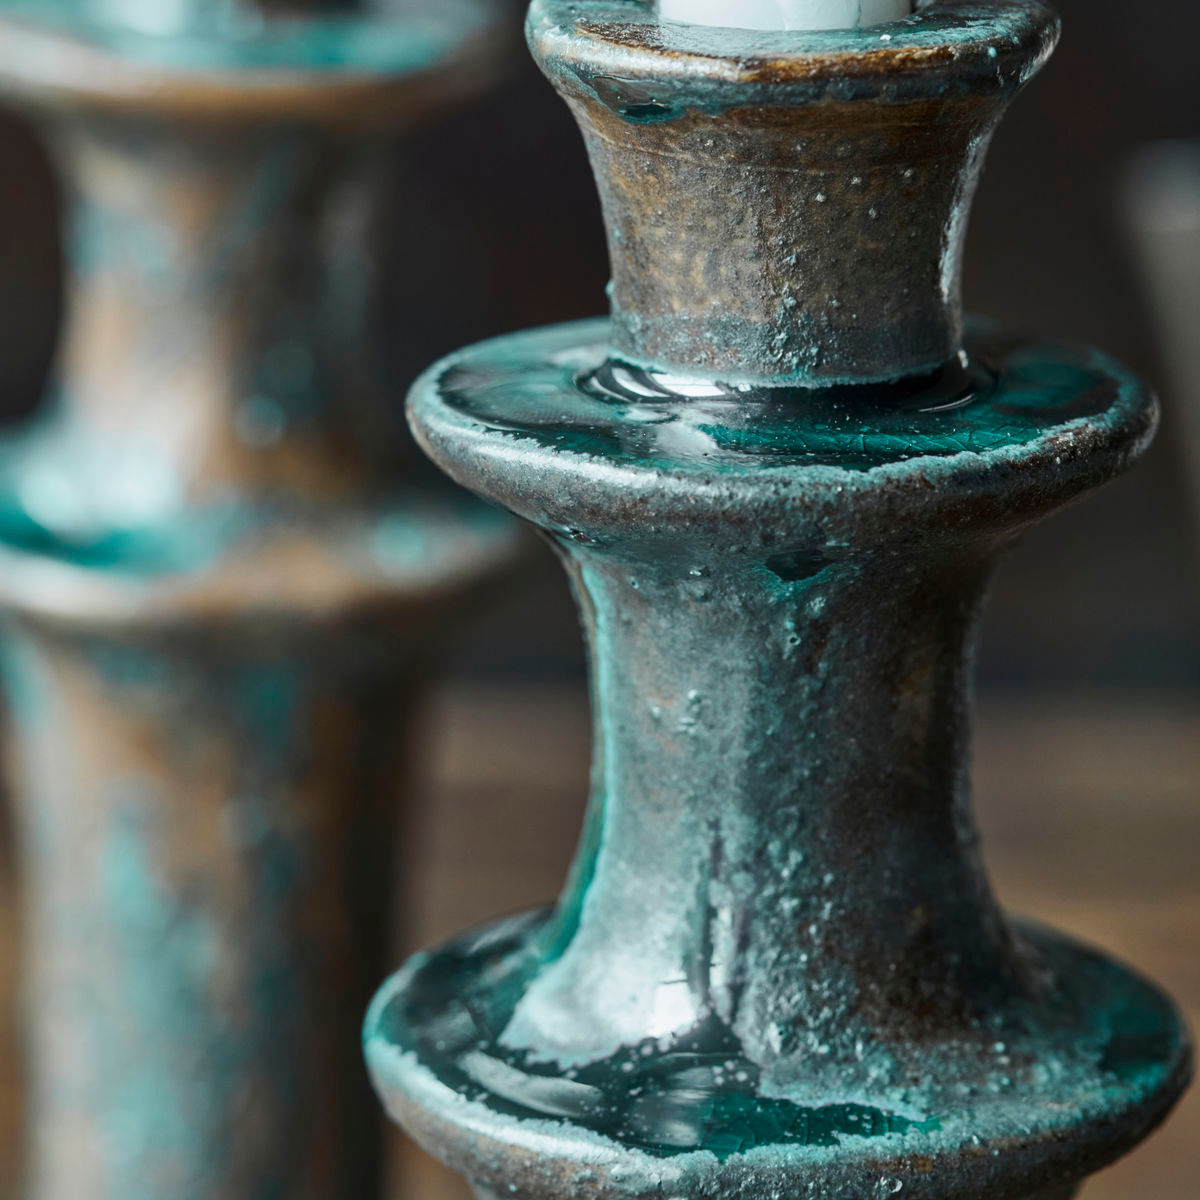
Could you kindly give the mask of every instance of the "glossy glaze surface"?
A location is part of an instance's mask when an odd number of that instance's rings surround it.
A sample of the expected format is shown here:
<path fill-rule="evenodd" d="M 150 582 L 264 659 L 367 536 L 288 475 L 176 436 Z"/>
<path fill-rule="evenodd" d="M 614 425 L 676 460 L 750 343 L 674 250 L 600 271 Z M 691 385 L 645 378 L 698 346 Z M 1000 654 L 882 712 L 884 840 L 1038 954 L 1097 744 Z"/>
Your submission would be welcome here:
<path fill-rule="evenodd" d="M 630 0 L 533 0 L 528 30 L 534 54 L 579 119 L 597 172 L 613 260 L 613 320 L 535 331 L 470 348 L 433 368 L 412 391 L 409 413 L 422 446 L 451 477 L 543 529 L 559 550 L 576 592 L 590 651 L 595 729 L 591 802 L 579 854 L 556 910 L 497 925 L 412 962 L 381 991 L 365 1025 L 366 1059 L 389 1112 L 485 1196 L 542 1200 L 1066 1200 L 1085 1177 L 1144 1138 L 1177 1099 L 1192 1071 L 1191 1041 L 1173 1004 L 1135 974 L 1064 938 L 1010 921 L 993 900 L 969 804 L 970 670 L 980 609 L 995 562 L 1025 529 L 1126 468 L 1152 437 L 1157 407 L 1137 380 L 1098 353 L 962 329 L 958 268 L 965 218 L 987 140 L 1006 103 L 1047 57 L 1058 20 L 1038 2 L 931 3 L 885 31 L 765 34 L 672 25 Z"/>
<path fill-rule="evenodd" d="M 1189 1039 L 1169 1001 L 1120 967 L 1044 932 L 1018 930 L 996 909 L 979 856 L 969 805 L 970 656 L 979 609 L 995 560 L 1020 530 L 1121 469 L 1149 440 L 1155 406 L 1131 376 L 1094 352 L 1010 341 L 982 328 L 969 338 L 962 373 L 917 386 L 810 391 L 715 389 L 701 381 L 653 378 L 613 362 L 602 321 L 489 342 L 435 367 L 414 390 L 411 413 L 424 447 L 458 481 L 508 505 L 552 535 L 573 578 L 591 648 L 596 735 L 591 815 L 571 881 L 554 914 L 491 930 L 410 965 L 379 997 L 367 1027 L 367 1055 L 385 1103 L 412 1132 L 482 1186 L 529 1197 L 774 1196 L 803 1185 L 807 1196 L 1027 1197 L 1036 1185 L 1068 1188 L 1141 1138 L 1172 1104 L 1190 1071 Z"/>

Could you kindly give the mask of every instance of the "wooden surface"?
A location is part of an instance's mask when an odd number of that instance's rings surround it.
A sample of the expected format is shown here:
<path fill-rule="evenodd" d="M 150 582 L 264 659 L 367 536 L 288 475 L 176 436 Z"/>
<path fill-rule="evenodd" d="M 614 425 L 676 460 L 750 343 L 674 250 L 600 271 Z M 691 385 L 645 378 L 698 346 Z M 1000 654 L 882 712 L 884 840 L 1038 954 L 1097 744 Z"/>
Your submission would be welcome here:
<path fill-rule="evenodd" d="M 1200 1025 L 1200 696 L 1130 696 L 991 701 L 981 704 L 976 753 L 976 788 L 988 855 L 999 891 L 1009 906 L 1102 944 L 1166 984 Z M 407 942 L 429 944 L 498 914 L 543 903 L 554 895 L 574 847 L 586 785 L 589 734 L 585 697 L 576 689 L 526 692 L 447 692 L 438 697 L 428 725 L 429 800 L 406 845 L 409 902 Z M 1196 1200 L 1200 1190 L 1200 1098 L 1196 1094 L 1144 1149 L 1090 1184 L 1083 1200 Z M 0 906 L 0 1018 L 0 1143 L 0 1197 L 12 1196 L 19 1092 L 11 1018 L 13 919 L 11 906 Z M 397 1138 L 395 1200 L 466 1200 L 465 1188 Z"/>

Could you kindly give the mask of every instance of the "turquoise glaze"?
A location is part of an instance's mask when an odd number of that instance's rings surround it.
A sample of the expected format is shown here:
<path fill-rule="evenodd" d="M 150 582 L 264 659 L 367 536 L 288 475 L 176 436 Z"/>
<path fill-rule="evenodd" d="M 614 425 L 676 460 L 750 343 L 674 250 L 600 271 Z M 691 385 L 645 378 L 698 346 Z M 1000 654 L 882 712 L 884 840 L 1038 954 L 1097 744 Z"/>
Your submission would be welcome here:
<path fill-rule="evenodd" d="M 812 1196 L 1027 1196 L 1002 1188 L 1018 1154 L 1025 1170 L 1064 1180 L 1100 1164 L 1106 1152 L 1080 1137 L 1084 1124 L 1119 1117 L 1130 1122 L 1129 1141 L 1151 1129 L 1183 1078 L 1188 1049 L 1178 1014 L 1154 989 L 1087 949 L 1032 928 L 1021 929 L 1023 951 L 1060 984 L 1050 1003 L 991 1016 L 963 1049 L 973 1071 L 969 1081 L 951 1056 L 934 1051 L 919 1081 L 890 1087 L 882 1080 L 902 1073 L 871 1042 L 859 1051 L 881 1082 L 865 1089 L 852 1076 L 819 1097 L 783 1092 L 725 1022 L 712 1016 L 689 1029 L 623 1046 L 609 1057 L 563 1068 L 511 1042 L 505 975 L 531 969 L 547 931 L 541 919 L 532 918 L 471 936 L 413 964 L 378 997 L 369 1026 L 368 1055 L 381 1091 L 403 1088 L 409 1097 L 392 1111 L 408 1118 L 413 1103 L 434 1117 L 429 1125 L 414 1119 L 414 1129 L 432 1131 L 454 1165 L 495 1186 L 497 1194 L 556 1195 L 552 1178 L 593 1186 L 583 1196 L 734 1195 L 765 1195 L 806 1186 Z M 446 1126 L 473 1131 L 472 1146 L 464 1153 Z M 539 1164 L 513 1168 L 522 1151 L 537 1154 Z M 1002 1144 L 1010 1159 L 996 1163 L 993 1148 Z M 817 1042 L 812 1056 L 837 1052 Z"/>
<path fill-rule="evenodd" d="M 1138 407 L 1140 388 L 1098 352 L 1010 341 L 979 325 L 958 363 L 933 378 L 868 389 L 731 386 L 646 373 L 609 357 L 606 324 L 586 323 L 491 342 L 466 361 L 447 366 L 437 386 L 462 421 L 461 437 L 507 434 L 543 448 L 589 455 L 655 477 L 695 472 L 740 474 L 761 468 L 822 467 L 861 473 L 919 458 L 949 459 L 965 452 L 1017 451 L 1036 444 L 1055 426 L 1089 418 L 1121 419 Z"/>
<path fill-rule="evenodd" d="M 1164 1115 L 1190 1073 L 1190 1041 L 1171 1002 L 1122 968 L 1049 932 L 1013 925 L 996 909 L 979 857 L 968 803 L 969 662 L 980 603 L 995 560 L 1020 530 L 1121 469 L 1149 441 L 1155 405 L 1132 377 L 1096 352 L 1008 340 L 981 326 L 967 339 L 963 367 L 897 388 L 804 390 L 735 388 L 649 376 L 611 359 L 603 321 L 488 342 L 438 365 L 413 390 L 412 418 L 425 449 L 459 482 L 504 503 L 551 535 L 573 578 L 591 648 L 597 737 L 591 815 L 571 882 L 554 913 L 502 925 L 415 961 L 382 991 L 366 1024 L 366 1055 L 391 1113 L 489 1195 L 605 1197 L 820 1197 L 1016 1198 L 1068 1187 L 1130 1146 Z"/>

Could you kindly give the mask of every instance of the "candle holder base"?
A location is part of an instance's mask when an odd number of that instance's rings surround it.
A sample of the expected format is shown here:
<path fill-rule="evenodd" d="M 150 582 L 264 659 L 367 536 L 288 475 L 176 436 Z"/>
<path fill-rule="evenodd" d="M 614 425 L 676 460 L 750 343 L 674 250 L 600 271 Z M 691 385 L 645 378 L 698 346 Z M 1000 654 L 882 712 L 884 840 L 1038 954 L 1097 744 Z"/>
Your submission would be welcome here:
<path fill-rule="evenodd" d="M 605 1060 L 565 1069 L 504 1045 L 513 1002 L 544 945 L 546 915 L 541 914 L 493 926 L 414 961 L 378 997 L 368 1024 L 368 1051 L 374 1079 L 392 1117 L 478 1186 L 481 1198 L 616 1198 L 852 1197 L 864 1200 L 901 1195 L 921 1200 L 1068 1200 L 1084 1179 L 1130 1149 L 1164 1118 L 1189 1076 L 1189 1039 L 1173 1003 L 1134 973 L 1059 935 L 1031 926 L 1021 931 L 1029 951 L 1056 980 L 1054 1003 L 1021 1004 L 990 1015 L 978 1037 L 927 1049 L 929 1072 L 922 1082 L 880 1081 L 878 1099 L 853 1088 L 843 1097 L 802 1098 L 762 1088 L 762 1067 L 745 1057 L 732 1030 L 714 1019 L 680 1037 L 643 1039 Z M 1030 1180 L 1069 1179 L 1029 1192 Z"/>

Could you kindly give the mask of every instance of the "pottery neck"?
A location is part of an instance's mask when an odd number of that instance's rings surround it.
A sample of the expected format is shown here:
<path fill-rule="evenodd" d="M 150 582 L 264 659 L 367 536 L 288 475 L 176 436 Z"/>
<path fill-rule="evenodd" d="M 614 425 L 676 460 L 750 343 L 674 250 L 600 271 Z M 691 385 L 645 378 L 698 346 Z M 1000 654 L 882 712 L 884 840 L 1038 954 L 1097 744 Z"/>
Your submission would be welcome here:
<path fill-rule="evenodd" d="M 709 379 L 809 386 L 886 381 L 929 374 L 954 359 L 962 339 L 961 265 L 968 216 L 989 140 L 1010 101 L 1039 68 L 1057 39 L 1057 18 L 1036 2 L 1004 0 L 985 6 L 930 0 L 912 18 L 881 33 L 874 28 L 827 32 L 743 31 L 658 20 L 651 6 L 533 0 L 528 28 L 534 57 L 575 114 L 588 146 L 603 206 L 612 266 L 612 344 L 617 353 L 640 366 Z"/>
<path fill-rule="evenodd" d="M 924 102 L 907 105 L 829 104 L 791 110 L 747 110 L 721 118 L 690 112 L 667 123 L 639 124 L 601 102 L 573 101 L 571 106 L 583 130 L 605 210 L 613 275 L 613 345 L 618 354 L 637 364 L 692 377 L 808 385 L 873 382 L 932 372 L 950 360 L 962 345 L 962 258 L 968 213 L 1001 104 Z"/>
<path fill-rule="evenodd" d="M 843 1065 L 863 1059 L 862 1044 L 902 1030 L 911 1045 L 973 1027 L 983 1012 L 1030 984 L 985 879 L 968 810 L 969 649 L 991 556 L 974 548 L 898 555 L 881 551 L 838 561 L 685 559 L 634 564 L 573 547 L 568 555 L 591 641 L 597 732 L 594 796 L 584 847 L 543 949 L 545 961 L 510 1022 L 505 1042 L 566 1063 L 598 1060 L 647 1037 L 669 1041 L 714 1021 L 734 1034 L 749 1058 L 763 1066 L 813 1053 Z"/>
<path fill-rule="evenodd" d="M 75 445 L 105 455 L 117 474 L 122 462 L 153 461 L 171 482 L 164 490 L 184 504 L 231 492 L 280 491 L 334 499 L 368 486 L 393 467 L 405 444 L 401 419 L 378 395 L 377 363 L 365 338 L 376 284 L 378 215 L 387 170 L 377 167 L 378 153 L 297 127 L 191 126 L 125 116 L 54 117 L 49 128 L 66 183 L 68 211 L 67 323 L 60 358 L 57 429 Z"/>

